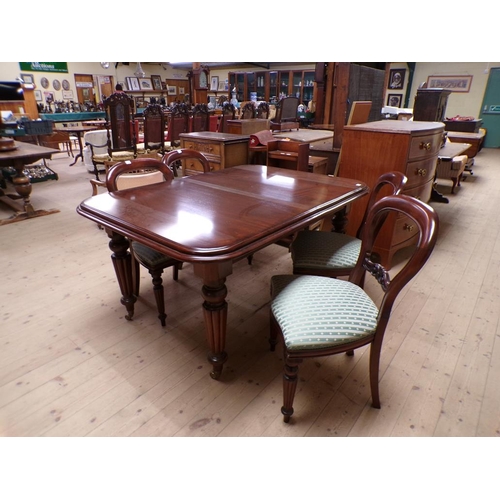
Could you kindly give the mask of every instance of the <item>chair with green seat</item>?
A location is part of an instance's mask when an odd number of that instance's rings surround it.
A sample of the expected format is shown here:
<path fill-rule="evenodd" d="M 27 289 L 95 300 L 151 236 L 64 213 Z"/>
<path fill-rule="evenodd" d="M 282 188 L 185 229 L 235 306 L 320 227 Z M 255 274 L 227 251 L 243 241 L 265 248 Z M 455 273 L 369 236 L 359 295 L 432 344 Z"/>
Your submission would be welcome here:
<path fill-rule="evenodd" d="M 270 338 L 271 350 L 274 350 L 279 336 L 284 340 L 283 404 L 281 411 L 287 423 L 293 413 L 293 405 L 298 379 L 298 365 L 306 358 L 320 357 L 341 353 L 353 354 L 356 349 L 370 344 L 369 368 L 372 406 L 380 409 L 379 384 L 379 363 L 384 334 L 390 318 L 393 305 L 400 291 L 421 269 L 431 254 L 436 242 L 438 230 L 438 216 L 431 207 L 417 199 L 406 195 L 391 195 L 383 198 L 375 203 L 368 214 L 358 261 L 348 280 L 332 279 L 324 276 L 290 275 L 273 276 L 271 280 L 271 305 Z M 382 265 L 371 261 L 371 254 L 381 223 L 391 212 L 411 219 L 419 231 L 418 241 L 414 247 L 413 253 L 395 276 L 391 278 L 388 272 Z M 363 288 L 365 269 L 377 280 L 383 291 L 378 307 Z"/>
<path fill-rule="evenodd" d="M 370 193 L 367 208 L 356 237 L 341 233 L 321 231 L 300 231 L 292 243 L 290 248 L 293 265 L 293 274 L 304 274 L 330 277 L 335 278 L 343 276 L 349 276 L 356 264 L 361 246 L 361 235 L 367 215 L 373 205 L 380 196 L 387 195 L 399 195 L 408 180 L 403 173 L 394 171 L 382 174 Z"/>
<path fill-rule="evenodd" d="M 173 182 L 173 173 L 165 163 L 152 158 L 138 158 L 130 160 L 119 162 L 111 166 L 106 176 L 106 186 L 109 192 L 126 189 L 162 182 Z M 173 278 L 176 282 L 178 278 L 178 271 L 183 263 L 174 259 L 135 241 L 130 241 L 130 251 L 132 258 L 132 275 L 134 294 L 139 296 L 139 279 L 140 271 L 139 264 L 145 267 L 151 275 L 154 288 L 154 292 L 159 318 L 162 326 L 165 326 L 166 317 L 164 299 L 164 292 L 161 275 L 166 267 L 173 267 Z"/>

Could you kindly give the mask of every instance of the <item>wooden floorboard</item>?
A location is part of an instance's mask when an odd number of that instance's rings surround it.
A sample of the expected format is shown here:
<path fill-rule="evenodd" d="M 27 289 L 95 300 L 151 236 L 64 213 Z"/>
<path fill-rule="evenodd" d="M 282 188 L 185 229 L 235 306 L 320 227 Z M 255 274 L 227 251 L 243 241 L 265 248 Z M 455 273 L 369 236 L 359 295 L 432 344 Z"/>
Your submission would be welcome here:
<path fill-rule="evenodd" d="M 220 381 L 210 379 L 201 303 L 201 286 L 190 265 L 185 265 L 176 283 L 169 269 L 164 275 L 168 320 L 164 329 L 158 321 L 150 277 L 141 269 L 141 293 L 133 322 L 126 321 L 111 261 L 107 235 L 75 212 L 78 202 L 91 195 L 90 175 L 80 162 L 69 168 L 72 159 L 61 153 L 48 163 L 60 179 L 34 184 L 31 200 L 35 208 L 56 208 L 61 212 L 0 227 L 2 281 L 0 291 L 0 435 L 8 436 L 321 437 L 369 437 L 498 436 L 500 432 L 500 319 L 500 190 L 493 188 L 500 183 L 500 149 L 484 149 L 477 155 L 474 170 L 451 195 L 451 181 L 439 180 L 438 189 L 450 198 L 450 204 L 432 204 L 441 218 L 438 245 L 426 266 L 398 296 L 385 338 L 380 367 L 381 410 L 371 408 L 368 374 L 368 348 L 358 350 L 354 357 L 341 356 L 305 361 L 300 367 L 294 417 L 289 425 L 282 422 L 282 345 L 270 353 L 268 341 L 270 276 L 291 272 L 290 254 L 275 244 L 256 253 L 252 266 L 243 260 L 235 264 L 233 274 L 227 278 L 229 308 L 227 350 L 229 357 Z M 366 288 L 375 300 L 381 295 L 377 287 L 369 281 Z M 0 219 L 11 215 L 7 208 L 0 204 Z M 395 273 L 406 253 L 397 253 Z"/>

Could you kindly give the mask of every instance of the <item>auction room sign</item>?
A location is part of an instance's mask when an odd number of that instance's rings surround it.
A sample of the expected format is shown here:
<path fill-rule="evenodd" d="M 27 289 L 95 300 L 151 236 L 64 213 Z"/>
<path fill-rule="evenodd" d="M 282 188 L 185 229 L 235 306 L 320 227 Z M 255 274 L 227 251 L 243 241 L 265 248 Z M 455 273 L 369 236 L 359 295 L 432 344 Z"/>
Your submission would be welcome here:
<path fill-rule="evenodd" d="M 67 62 L 21 62 L 19 63 L 21 71 L 32 71 L 49 72 L 64 73 L 68 73 L 68 69 Z"/>

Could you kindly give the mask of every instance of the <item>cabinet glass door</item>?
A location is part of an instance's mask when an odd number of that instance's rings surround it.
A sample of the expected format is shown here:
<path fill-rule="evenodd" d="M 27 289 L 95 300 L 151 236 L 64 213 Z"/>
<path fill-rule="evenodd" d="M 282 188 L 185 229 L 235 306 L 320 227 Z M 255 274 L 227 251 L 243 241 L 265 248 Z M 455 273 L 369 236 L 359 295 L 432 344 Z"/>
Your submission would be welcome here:
<path fill-rule="evenodd" d="M 252 92 L 256 92 L 256 82 L 255 73 L 247 73 L 246 76 L 246 99 L 244 100 L 251 100 L 251 94 Z"/>
<path fill-rule="evenodd" d="M 299 98 L 300 101 L 301 99 L 301 93 L 303 83 L 302 80 L 302 71 L 295 71 L 293 72 L 292 83 L 292 91 L 291 96 Z"/>
<path fill-rule="evenodd" d="M 278 100 L 278 74 L 276 71 L 273 71 L 269 72 L 269 102 L 272 103 L 276 103 Z"/>
<path fill-rule="evenodd" d="M 302 92 L 302 100 L 304 104 L 306 104 L 313 99 L 314 84 L 315 76 L 314 71 L 304 71 L 303 75 Z"/>
<path fill-rule="evenodd" d="M 289 71 L 282 71 L 284 72 L 279 72 L 279 99 L 283 97 L 285 97 L 289 96 L 290 75 Z"/>
<path fill-rule="evenodd" d="M 265 93 L 266 87 L 266 73 L 264 72 L 257 72 L 256 75 L 256 88 L 255 90 L 257 94 L 257 101 L 266 101 L 266 91 Z"/>
<path fill-rule="evenodd" d="M 245 100 L 245 74 L 243 73 L 237 73 L 236 76 L 236 90 L 237 88 L 236 97 L 239 103 Z"/>

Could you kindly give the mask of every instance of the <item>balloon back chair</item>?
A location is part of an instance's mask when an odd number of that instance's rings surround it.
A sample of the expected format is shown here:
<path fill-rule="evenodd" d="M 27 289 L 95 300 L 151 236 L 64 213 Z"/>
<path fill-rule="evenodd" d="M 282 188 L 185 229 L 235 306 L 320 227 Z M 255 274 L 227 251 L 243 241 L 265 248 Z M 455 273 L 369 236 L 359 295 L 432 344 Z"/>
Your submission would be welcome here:
<path fill-rule="evenodd" d="M 382 342 L 395 300 L 402 289 L 422 268 L 431 254 L 436 242 L 438 230 L 438 216 L 430 206 L 415 198 L 405 195 L 391 195 L 383 198 L 372 206 L 367 218 L 358 260 L 348 280 L 332 279 L 324 276 L 292 275 L 272 276 L 271 281 L 271 326 L 270 344 L 273 351 L 280 335 L 284 341 L 283 405 L 281 411 L 287 423 L 293 413 L 293 404 L 298 378 L 298 366 L 304 359 L 343 353 L 353 355 L 355 349 L 370 345 L 369 369 L 372 403 L 373 407 L 380 408 L 379 385 L 379 367 Z M 383 221 L 391 213 L 409 219 L 409 223 L 414 224 L 419 234 L 413 253 L 395 276 L 391 279 L 387 270 L 382 265 L 371 261 L 372 250 Z M 374 276 L 382 289 L 381 304 L 377 306 L 361 286 L 366 271 Z"/>

